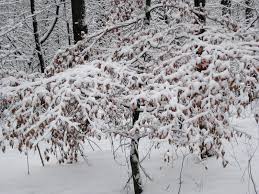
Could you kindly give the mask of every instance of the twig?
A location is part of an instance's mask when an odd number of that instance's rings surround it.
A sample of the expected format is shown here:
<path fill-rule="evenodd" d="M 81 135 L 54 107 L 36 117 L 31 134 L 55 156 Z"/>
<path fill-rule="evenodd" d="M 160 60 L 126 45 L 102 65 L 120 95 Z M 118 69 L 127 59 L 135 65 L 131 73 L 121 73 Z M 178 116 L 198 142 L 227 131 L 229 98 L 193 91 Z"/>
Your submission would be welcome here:
<path fill-rule="evenodd" d="M 37 147 L 36 145 L 41 161 L 42 165 L 44 168 L 44 163 L 42 155 L 38 144 L 37 143 Z"/>
<path fill-rule="evenodd" d="M 95 152 L 95 150 L 92 145 L 90 141 L 88 140 L 90 139 L 87 139 L 88 143 L 90 146 L 93 152 L 94 150 Z"/>
<path fill-rule="evenodd" d="M 230 154 L 234 159 L 238 165 L 239 169 L 242 170 L 241 166 L 236 156 L 236 155 L 233 144 L 232 145 L 232 141 L 230 144 L 232 148 L 233 152 L 232 155 L 230 152 Z"/>
<path fill-rule="evenodd" d="M 153 181 L 152 177 L 148 175 L 148 174 L 145 170 L 143 166 L 142 166 L 140 162 L 139 165 L 145 176 L 151 181 Z"/>
<path fill-rule="evenodd" d="M 81 156 L 88 165 L 88 166 L 92 166 L 91 165 L 89 162 L 82 149 L 83 149 L 83 147 L 81 144 L 82 150 L 79 146 L 79 151 Z"/>
<path fill-rule="evenodd" d="M 250 179 L 251 179 L 255 193 L 258 194 L 256 184 L 253 177 L 251 165 L 251 162 L 257 150 L 258 150 L 259 144 L 257 144 L 257 146 L 253 153 L 251 155 L 250 159 L 248 161 L 248 174 Z"/>
<path fill-rule="evenodd" d="M 140 160 L 140 164 L 146 159 L 148 155 L 150 155 L 151 152 L 153 147 L 154 147 L 155 143 L 153 141 L 153 143 L 144 157 Z"/>
<path fill-rule="evenodd" d="M 123 189 L 125 190 L 130 181 L 132 177 L 132 172 L 128 179 Z"/>
<path fill-rule="evenodd" d="M 251 179 L 255 193 L 256 194 L 258 194 L 256 184 L 254 180 L 252 172 L 251 163 L 252 158 L 250 158 L 248 162 L 248 168 L 249 178 Z"/>
<path fill-rule="evenodd" d="M 178 194 L 180 194 L 183 181 L 182 180 L 182 175 L 184 164 L 185 159 L 187 155 L 184 155 L 182 161 L 180 173 L 179 180 L 179 185 Z"/>
<path fill-rule="evenodd" d="M 27 164 L 27 172 L 29 176 L 30 174 L 30 169 L 29 162 L 28 151 L 26 152 Z"/>
<path fill-rule="evenodd" d="M 94 144 L 100 151 L 102 151 L 101 147 L 95 142 L 92 140 L 88 138 L 87 139 L 88 143 L 92 146 L 91 147 L 93 146 L 90 144 L 90 142 Z"/>

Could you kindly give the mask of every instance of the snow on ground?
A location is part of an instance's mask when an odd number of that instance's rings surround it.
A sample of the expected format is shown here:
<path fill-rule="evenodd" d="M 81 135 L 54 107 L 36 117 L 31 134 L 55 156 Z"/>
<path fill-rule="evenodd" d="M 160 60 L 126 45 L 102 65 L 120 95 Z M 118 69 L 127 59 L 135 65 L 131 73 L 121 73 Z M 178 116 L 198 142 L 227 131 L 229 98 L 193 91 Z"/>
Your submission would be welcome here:
<path fill-rule="evenodd" d="M 123 152 L 119 154 L 116 161 L 113 158 L 108 142 L 102 142 L 103 151 L 88 151 L 88 163 L 82 162 L 75 164 L 59 165 L 53 161 L 42 168 L 38 154 L 29 153 L 30 175 L 27 175 L 27 169 L 26 156 L 15 151 L 8 151 L 6 154 L 0 153 L 0 194 L 122 194 L 128 192 L 124 187 L 128 177 L 128 171 L 127 166 L 120 165 L 124 160 Z M 182 177 L 181 194 L 255 194 L 254 188 L 248 173 L 248 161 L 251 155 L 255 153 L 252 160 L 251 171 L 258 190 L 259 190 L 259 152 L 256 148 L 258 144 L 258 134 L 259 128 L 253 119 L 242 119 L 244 120 L 234 121 L 234 125 L 252 135 L 251 141 L 244 137 L 227 145 L 227 155 L 230 163 L 226 168 L 222 168 L 221 161 L 214 158 L 201 162 L 196 159 L 192 156 L 187 156 L 184 162 L 184 167 L 182 170 Z M 182 161 L 182 157 L 174 158 L 173 162 L 168 164 L 163 161 L 163 154 L 157 150 L 153 150 L 148 158 L 143 162 L 143 166 L 148 174 L 153 178 L 151 182 L 142 174 L 143 179 L 145 194 L 177 194 L 179 189 L 179 179 Z M 142 158 L 147 152 L 148 143 L 144 141 L 140 146 Z M 133 193 L 131 189 L 128 193 Z"/>

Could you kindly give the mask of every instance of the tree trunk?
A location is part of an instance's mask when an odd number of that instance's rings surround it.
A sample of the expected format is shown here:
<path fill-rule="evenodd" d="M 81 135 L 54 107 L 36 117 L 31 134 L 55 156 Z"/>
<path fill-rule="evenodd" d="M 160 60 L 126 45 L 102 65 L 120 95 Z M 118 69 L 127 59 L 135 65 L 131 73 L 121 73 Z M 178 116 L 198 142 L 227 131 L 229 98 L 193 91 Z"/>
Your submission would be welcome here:
<path fill-rule="evenodd" d="M 132 139 L 131 142 L 130 160 L 132 172 L 132 176 L 133 180 L 135 194 L 141 194 L 143 190 L 142 187 L 141 179 L 140 175 L 139 162 L 138 148 L 139 140 Z"/>
<path fill-rule="evenodd" d="M 200 12 L 204 12 L 204 8 L 206 3 L 206 0 L 194 0 L 194 4 L 195 8 L 199 8 L 197 10 Z M 195 14 L 197 15 L 200 22 L 205 23 L 206 19 L 204 15 L 200 14 Z"/>
<path fill-rule="evenodd" d="M 140 173 L 139 162 L 139 153 L 138 149 L 139 141 L 138 132 L 136 132 L 135 138 L 131 140 L 131 144 L 130 159 L 131 167 L 132 171 L 132 175 L 134 187 L 135 194 L 141 194 L 143 190 L 142 187 L 141 177 Z M 140 108 L 139 102 L 136 108 L 133 113 L 133 127 L 135 123 L 139 118 L 139 115 L 140 113 L 138 109 Z"/>
<path fill-rule="evenodd" d="M 58 21 L 59 15 L 59 11 L 60 7 L 58 4 L 56 7 L 56 16 L 53 22 L 48 31 L 44 34 L 40 40 L 40 44 L 42 45 L 49 37 L 53 31 Z"/>
<path fill-rule="evenodd" d="M 71 41 L 70 26 L 69 21 L 68 21 L 66 13 L 67 12 L 66 3 L 65 1 L 64 6 L 64 15 L 66 23 L 67 31 L 68 40 L 68 44 L 71 45 Z"/>
<path fill-rule="evenodd" d="M 40 42 L 38 29 L 38 25 L 35 13 L 35 0 L 30 0 L 31 10 L 32 17 L 33 23 L 33 30 L 34 36 L 36 47 L 37 54 L 39 59 L 40 65 L 41 73 L 44 73 L 45 69 L 45 67 L 42 51 Z"/>
<path fill-rule="evenodd" d="M 246 6 L 247 6 L 245 10 L 246 18 L 246 19 L 248 23 L 253 16 L 252 9 L 250 8 L 253 4 L 253 1 L 251 0 L 246 0 L 245 2 Z"/>
<path fill-rule="evenodd" d="M 204 0 L 194 0 L 194 6 L 197 7 L 205 7 L 205 5 L 206 1 Z"/>
<path fill-rule="evenodd" d="M 40 157 L 43 168 L 45 166 L 44 163 L 42 155 L 38 144 L 36 145 L 38 146 L 36 146 Z"/>
<path fill-rule="evenodd" d="M 145 21 L 146 19 L 146 24 L 149 25 L 150 24 L 151 14 L 149 10 L 149 9 L 151 6 L 151 0 L 146 0 L 146 16 Z"/>
<path fill-rule="evenodd" d="M 85 20 L 84 22 L 85 16 L 85 0 L 71 0 L 72 10 L 73 29 L 74 41 L 75 43 L 81 40 L 82 40 L 82 32 L 86 33 L 87 34 L 88 32 L 87 25 L 85 25 Z"/>
<path fill-rule="evenodd" d="M 67 31 L 68 45 L 71 45 L 71 41 L 70 26 L 69 21 L 67 17 L 67 8 L 66 4 L 67 4 L 66 0 L 62 0 L 60 1 L 64 3 L 64 12 L 63 10 L 64 19 L 66 23 L 66 26 L 67 30 L 66 28 Z"/>
<path fill-rule="evenodd" d="M 231 4 L 231 0 L 221 0 L 221 4 L 223 5 L 222 12 L 223 17 L 225 15 L 231 15 L 231 9 L 230 11 Z"/>

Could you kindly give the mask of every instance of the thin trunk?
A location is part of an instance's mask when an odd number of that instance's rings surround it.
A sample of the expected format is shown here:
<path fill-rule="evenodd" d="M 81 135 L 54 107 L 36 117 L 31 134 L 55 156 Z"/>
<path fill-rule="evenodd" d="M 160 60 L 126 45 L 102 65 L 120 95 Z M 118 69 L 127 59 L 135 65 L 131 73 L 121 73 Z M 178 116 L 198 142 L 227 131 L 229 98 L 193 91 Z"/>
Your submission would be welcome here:
<path fill-rule="evenodd" d="M 206 0 L 194 0 L 194 5 L 197 10 L 202 13 L 204 12 L 204 8 L 206 3 Z M 200 22 L 205 23 L 206 19 L 204 15 L 202 14 L 195 14 L 197 15 Z"/>
<path fill-rule="evenodd" d="M 136 133 L 135 137 L 131 141 L 130 161 L 131 164 L 132 174 L 133 181 L 135 194 L 140 194 L 143 192 L 141 178 L 139 164 L 139 153 L 138 149 L 139 141 L 138 133 Z M 139 115 L 140 113 L 138 109 L 140 108 L 139 103 L 135 111 L 134 109 L 133 116 L 133 126 L 139 118 Z"/>
<path fill-rule="evenodd" d="M 40 43 L 43 44 L 49 37 L 53 31 L 58 21 L 59 13 L 60 6 L 58 4 L 56 7 L 56 13 L 55 13 L 56 15 L 55 19 L 54 19 L 52 24 L 48 30 L 42 37 L 40 40 Z"/>
<path fill-rule="evenodd" d="M 148 24 L 150 24 L 151 14 L 149 10 L 149 9 L 151 6 L 151 0 L 146 0 L 146 19 L 145 17 L 146 21 L 146 24 L 150 25 Z"/>
<path fill-rule="evenodd" d="M 45 166 L 44 163 L 42 155 L 38 144 L 36 145 L 38 146 L 36 146 L 40 157 L 43 168 Z"/>
<path fill-rule="evenodd" d="M 222 13 L 223 17 L 225 15 L 231 15 L 231 8 L 230 10 L 231 4 L 231 0 L 221 0 L 221 3 L 223 7 L 222 9 Z"/>
<path fill-rule="evenodd" d="M 30 0 L 31 9 L 31 13 L 33 16 L 32 15 L 33 25 L 33 30 L 34 36 L 36 47 L 37 54 L 39 59 L 40 65 L 41 73 L 44 73 L 45 69 L 45 66 L 42 52 L 39 36 L 38 29 L 38 25 L 35 13 L 35 0 Z"/>
<path fill-rule="evenodd" d="M 30 175 L 30 171 L 29 158 L 28 153 L 29 155 L 28 151 L 26 151 L 26 155 L 27 167 L 27 174 Z"/>
<path fill-rule="evenodd" d="M 67 2 L 64 2 L 64 15 L 66 22 L 67 27 L 67 31 L 68 45 L 71 45 L 71 40 L 70 27 L 69 22 L 67 18 Z"/>
<path fill-rule="evenodd" d="M 66 4 L 67 4 L 66 0 L 62 0 L 63 3 L 64 1 L 64 17 L 66 22 L 67 34 L 68 40 L 68 44 L 71 45 L 71 37 L 70 30 L 70 26 L 69 22 L 67 18 L 67 9 Z"/>
<path fill-rule="evenodd" d="M 73 27 L 74 41 L 75 43 L 81 40 L 82 40 L 82 33 L 83 31 L 86 35 L 88 32 L 87 25 L 85 25 L 85 4 L 84 0 L 71 0 L 72 9 L 72 13 Z"/>
<path fill-rule="evenodd" d="M 143 190 L 142 187 L 141 179 L 140 175 L 139 160 L 138 148 L 139 140 L 132 139 L 131 142 L 130 162 L 131 163 L 132 175 L 134 187 L 135 194 L 141 194 Z"/>

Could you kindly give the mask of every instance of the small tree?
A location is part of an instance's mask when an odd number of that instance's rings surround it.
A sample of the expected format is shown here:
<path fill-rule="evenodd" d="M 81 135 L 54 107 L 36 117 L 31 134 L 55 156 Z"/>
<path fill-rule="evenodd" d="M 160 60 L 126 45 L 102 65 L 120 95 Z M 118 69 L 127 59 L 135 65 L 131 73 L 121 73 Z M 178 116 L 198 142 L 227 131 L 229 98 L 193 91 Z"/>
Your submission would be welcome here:
<path fill-rule="evenodd" d="M 44 152 L 46 160 L 52 155 L 58 158 L 60 162 L 71 161 L 77 161 L 78 157 L 82 152 L 82 143 L 90 141 L 89 137 L 100 139 L 102 135 L 117 136 L 128 139 L 131 143 L 130 158 L 135 193 L 140 194 L 143 189 L 141 181 L 140 156 L 138 151 L 139 143 L 143 138 L 148 138 L 157 143 L 164 142 L 168 147 L 172 145 L 185 148 L 191 153 L 202 159 L 212 155 L 221 159 L 224 168 L 227 164 L 223 142 L 241 133 L 232 128 L 230 120 L 233 116 L 240 116 L 247 106 L 253 101 L 259 97 L 259 71 L 257 55 L 259 36 L 251 30 L 244 29 L 237 33 L 218 25 L 207 26 L 207 30 L 200 34 L 196 34 L 201 28 L 200 24 L 191 24 L 186 18 L 195 18 L 197 12 L 186 5 L 176 3 L 169 5 L 176 15 L 177 20 L 173 20 L 164 28 L 164 21 L 157 20 L 156 29 L 151 26 L 142 28 L 146 15 L 145 11 L 134 19 L 129 18 L 135 13 L 128 14 L 129 19 L 122 23 L 123 15 L 118 16 L 119 22 L 93 34 L 73 47 L 57 53 L 52 65 L 47 70 L 44 78 L 38 79 L 34 76 L 26 76 L 2 78 L 0 94 L 7 104 L 1 113 L 7 117 L 4 122 L 3 135 L 0 144 L 3 149 L 8 145 L 14 146 L 17 142 L 20 152 L 29 148 L 33 149 L 41 140 L 49 145 Z M 158 4 L 151 7 L 150 11 L 160 8 L 165 5 Z M 107 52 L 100 52 L 103 48 Z"/>

